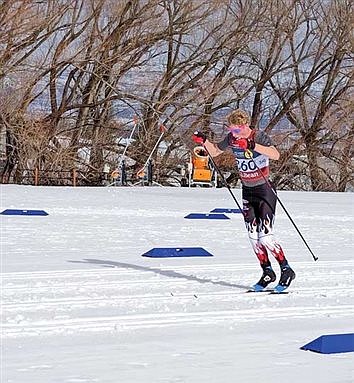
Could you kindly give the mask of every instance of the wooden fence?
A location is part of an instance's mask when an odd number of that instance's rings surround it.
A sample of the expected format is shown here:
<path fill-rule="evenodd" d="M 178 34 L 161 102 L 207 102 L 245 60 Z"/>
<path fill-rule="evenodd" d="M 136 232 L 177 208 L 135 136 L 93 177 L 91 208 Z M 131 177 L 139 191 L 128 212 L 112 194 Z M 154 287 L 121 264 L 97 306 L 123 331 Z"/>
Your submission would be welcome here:
<path fill-rule="evenodd" d="M 25 184 L 38 186 L 41 185 L 64 186 L 103 186 L 109 182 L 109 175 L 106 173 L 94 171 L 82 171 L 77 169 L 59 170 L 42 170 L 38 168 L 31 169 L 17 168 L 7 180 L 4 176 L 1 181 L 3 183 L 8 183 Z"/>

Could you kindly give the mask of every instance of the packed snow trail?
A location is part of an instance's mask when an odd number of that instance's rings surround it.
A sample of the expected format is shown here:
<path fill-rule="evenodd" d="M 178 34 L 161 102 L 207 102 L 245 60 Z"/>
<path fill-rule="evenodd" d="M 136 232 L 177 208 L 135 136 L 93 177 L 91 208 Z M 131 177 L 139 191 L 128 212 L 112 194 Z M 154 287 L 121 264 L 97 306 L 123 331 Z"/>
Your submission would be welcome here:
<path fill-rule="evenodd" d="M 325 316 L 338 317 L 354 317 L 354 287 L 351 283 L 352 275 L 349 271 L 354 262 L 326 261 L 320 264 L 314 264 L 309 262 L 296 264 L 297 272 L 302 276 L 300 287 L 298 282 L 289 288 L 291 295 L 280 297 L 244 294 L 248 285 L 241 285 L 255 275 L 251 264 L 223 264 L 164 267 L 150 267 L 103 260 L 82 260 L 92 266 L 102 265 L 99 269 L 85 269 L 62 271 L 6 273 L 2 275 L 3 281 L 3 313 L 5 320 L 3 327 L 3 337 L 17 337 L 91 331 L 126 331 L 130 329 L 145 328 L 160 326 L 188 326 L 218 323 L 238 323 L 243 321 L 276 320 L 284 318 L 308 318 Z M 328 286 L 328 269 L 331 269 L 330 278 L 340 277 L 341 282 Z M 327 303 L 328 299 L 336 299 L 339 294 L 341 298 L 340 304 Z"/>
<path fill-rule="evenodd" d="M 291 266 L 297 274 L 286 295 L 250 294 L 245 292 L 260 278 L 261 270 L 250 247 L 242 218 L 239 214 L 229 214 L 230 219 L 217 222 L 183 219 L 189 213 L 207 213 L 216 208 L 234 208 L 226 189 L 182 188 L 66 188 L 1 185 L 1 209 L 43 209 L 50 214 L 45 217 L 0 217 L 1 223 L 1 382 L 12 383 L 215 383 L 226 382 L 253 383 L 261 376 L 264 383 L 283 382 L 285 370 L 287 383 L 309 383 L 315 380 L 324 383 L 353 383 L 352 353 L 326 356 L 300 350 L 300 347 L 321 335 L 353 332 L 354 302 L 354 277 L 353 242 L 354 228 L 353 193 L 321 193 L 279 192 L 284 203 L 319 259 L 314 262 L 286 216 L 278 209 L 276 221 L 276 235 L 282 242 Z M 157 259 L 142 257 L 143 253 L 155 247 L 196 247 L 204 247 L 213 257 Z M 272 262 L 278 279 L 271 286 L 275 286 L 279 278 L 279 268 Z M 240 189 L 233 192 L 241 199 Z"/>

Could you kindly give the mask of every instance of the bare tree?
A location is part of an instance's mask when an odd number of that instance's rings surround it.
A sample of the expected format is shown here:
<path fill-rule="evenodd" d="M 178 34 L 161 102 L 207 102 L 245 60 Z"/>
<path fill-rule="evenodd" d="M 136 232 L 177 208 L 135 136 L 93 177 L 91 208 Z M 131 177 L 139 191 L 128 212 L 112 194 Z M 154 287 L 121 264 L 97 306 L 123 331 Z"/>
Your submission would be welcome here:
<path fill-rule="evenodd" d="M 142 153 L 147 156 L 159 134 L 157 127 L 161 122 L 169 127 L 165 138 L 167 148 L 160 161 L 166 171 L 173 169 L 172 164 L 168 161 L 171 154 L 180 147 L 188 145 L 187 138 L 192 130 L 197 128 L 208 131 L 215 125 L 215 115 L 220 111 L 238 102 L 249 89 L 245 89 L 242 77 L 233 71 L 235 65 L 234 58 L 250 40 L 254 28 L 261 14 L 255 2 L 241 1 L 239 7 L 231 7 L 228 1 L 165 1 L 160 3 L 164 10 L 167 32 L 164 40 L 158 47 L 153 62 L 157 63 L 147 88 L 151 90 L 144 103 L 144 127 L 134 148 L 136 153 Z M 219 132 L 223 127 L 215 126 Z"/>
<path fill-rule="evenodd" d="M 155 153 L 155 168 L 163 179 L 170 177 L 188 156 L 189 138 L 193 129 L 202 129 L 216 139 L 224 133 L 223 122 L 229 110 L 239 106 L 251 110 L 253 124 L 274 133 L 283 151 L 282 159 L 276 166 L 277 174 L 276 181 L 281 187 L 320 190 L 345 190 L 352 181 L 353 104 L 350 100 L 353 85 L 351 44 L 352 6 L 350 0 L 331 0 L 324 5 L 320 0 L 191 0 L 156 0 L 119 2 L 111 0 L 83 0 L 31 2 L 24 1 L 3 1 L 0 6 L 0 90 L 1 94 L 0 119 L 3 141 L 7 141 L 3 174 L 6 180 L 18 163 L 46 170 L 79 167 L 93 184 L 99 183 L 105 163 L 112 163 L 121 150 L 118 140 L 125 126 L 130 127 L 134 115 L 138 115 L 139 129 L 129 153 L 140 165 L 145 162 L 160 135 L 159 127 L 164 124 L 168 129 L 164 136 L 165 151 Z M 226 157 L 220 160 L 225 168 L 234 166 Z"/>
<path fill-rule="evenodd" d="M 268 132 L 281 123 L 285 129 L 288 121 L 291 127 L 292 135 L 299 134 L 293 146 L 286 148 L 287 152 L 279 171 L 283 171 L 295 153 L 304 155 L 312 190 L 333 190 L 334 185 L 329 186 L 327 177 L 319 163 L 319 157 L 324 153 L 322 149 L 327 139 L 329 129 L 326 123 L 328 116 L 336 110 L 339 102 L 350 97 L 353 84 L 353 75 L 350 63 L 352 59 L 349 39 L 351 24 L 352 4 L 348 1 L 331 1 L 330 6 L 316 0 L 286 1 L 277 0 L 269 2 L 269 11 L 264 19 L 269 21 L 262 32 L 264 38 L 259 40 L 261 44 L 258 49 L 251 48 L 248 56 L 254 69 L 252 73 L 256 73 L 252 120 L 255 125 L 267 111 L 267 121 L 266 128 Z"/>
<path fill-rule="evenodd" d="M 0 3 L 0 96 L 2 100 L 0 111 L 0 126 L 2 136 L 6 138 L 2 143 L 5 147 L 0 150 L 5 154 L 2 172 L 2 178 L 8 180 L 19 159 L 18 140 L 17 130 L 21 125 L 23 119 L 18 111 L 21 104 L 21 94 L 25 93 L 22 87 L 23 83 L 31 80 L 28 74 L 31 70 L 25 64 L 36 55 L 51 37 L 54 31 L 58 28 L 58 24 L 69 5 L 57 4 L 50 1 L 45 4 L 37 2 L 6 0 Z"/>

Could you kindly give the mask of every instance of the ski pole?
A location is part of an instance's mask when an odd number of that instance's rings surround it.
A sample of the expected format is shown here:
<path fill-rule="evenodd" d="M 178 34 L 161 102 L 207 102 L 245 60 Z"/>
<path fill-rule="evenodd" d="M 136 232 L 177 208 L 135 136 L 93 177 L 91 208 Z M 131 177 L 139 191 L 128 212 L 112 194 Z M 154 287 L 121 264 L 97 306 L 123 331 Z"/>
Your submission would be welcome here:
<path fill-rule="evenodd" d="M 161 125 L 160 127 L 160 131 L 161 133 L 155 145 L 150 153 L 150 154 L 144 165 L 137 173 L 138 175 L 144 172 L 145 169 L 149 162 L 152 157 L 153 154 L 160 143 L 161 140 L 163 136 L 167 130 L 165 126 Z"/>
<path fill-rule="evenodd" d="M 251 158 L 255 166 L 274 194 L 276 196 L 277 200 L 283 209 L 286 214 L 298 233 L 304 243 L 312 256 L 314 261 L 318 261 L 318 257 L 316 257 L 305 239 L 294 221 L 287 210 L 274 189 L 267 178 L 266 178 L 254 159 L 252 151 L 248 150 L 247 148 L 246 152 L 250 159 Z"/>
<path fill-rule="evenodd" d="M 217 172 L 220 176 L 224 184 L 228 190 L 237 206 L 243 215 L 244 215 L 243 209 L 241 207 L 235 196 L 227 182 L 223 174 L 219 168 L 216 164 L 205 145 L 204 143 L 203 146 L 210 159 L 213 166 Z"/>
<path fill-rule="evenodd" d="M 133 117 L 133 121 L 134 123 L 133 128 L 128 139 L 127 146 L 126 144 L 125 148 L 121 157 L 121 161 L 125 159 L 125 155 L 128 148 L 131 142 L 131 140 L 133 136 L 137 126 L 138 126 L 138 120 L 137 116 L 135 116 Z"/>

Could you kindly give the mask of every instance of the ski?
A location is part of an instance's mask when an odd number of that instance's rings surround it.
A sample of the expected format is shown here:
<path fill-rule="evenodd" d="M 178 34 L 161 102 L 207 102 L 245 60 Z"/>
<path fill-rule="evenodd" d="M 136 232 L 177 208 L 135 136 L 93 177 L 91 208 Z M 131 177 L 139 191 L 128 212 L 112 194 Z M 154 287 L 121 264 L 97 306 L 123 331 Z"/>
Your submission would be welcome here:
<path fill-rule="evenodd" d="M 245 291 L 245 293 L 253 293 L 257 294 L 258 293 L 262 294 L 266 293 L 268 295 L 280 295 L 289 294 L 289 291 L 282 290 L 282 291 L 275 290 L 275 288 L 273 289 L 265 288 L 267 289 L 260 290 L 256 290 L 250 289 Z"/>
<path fill-rule="evenodd" d="M 274 290 L 272 289 L 266 289 L 260 290 L 248 289 L 250 290 L 246 290 L 245 293 L 270 293 Z"/>
<path fill-rule="evenodd" d="M 269 295 L 280 295 L 289 294 L 289 291 L 278 291 L 274 290 L 270 292 L 269 291 Z"/>
<path fill-rule="evenodd" d="M 278 284 L 279 285 L 275 286 L 273 290 L 274 290 L 274 293 L 285 293 L 286 288 L 287 290 L 288 285 L 284 285 Z"/>

